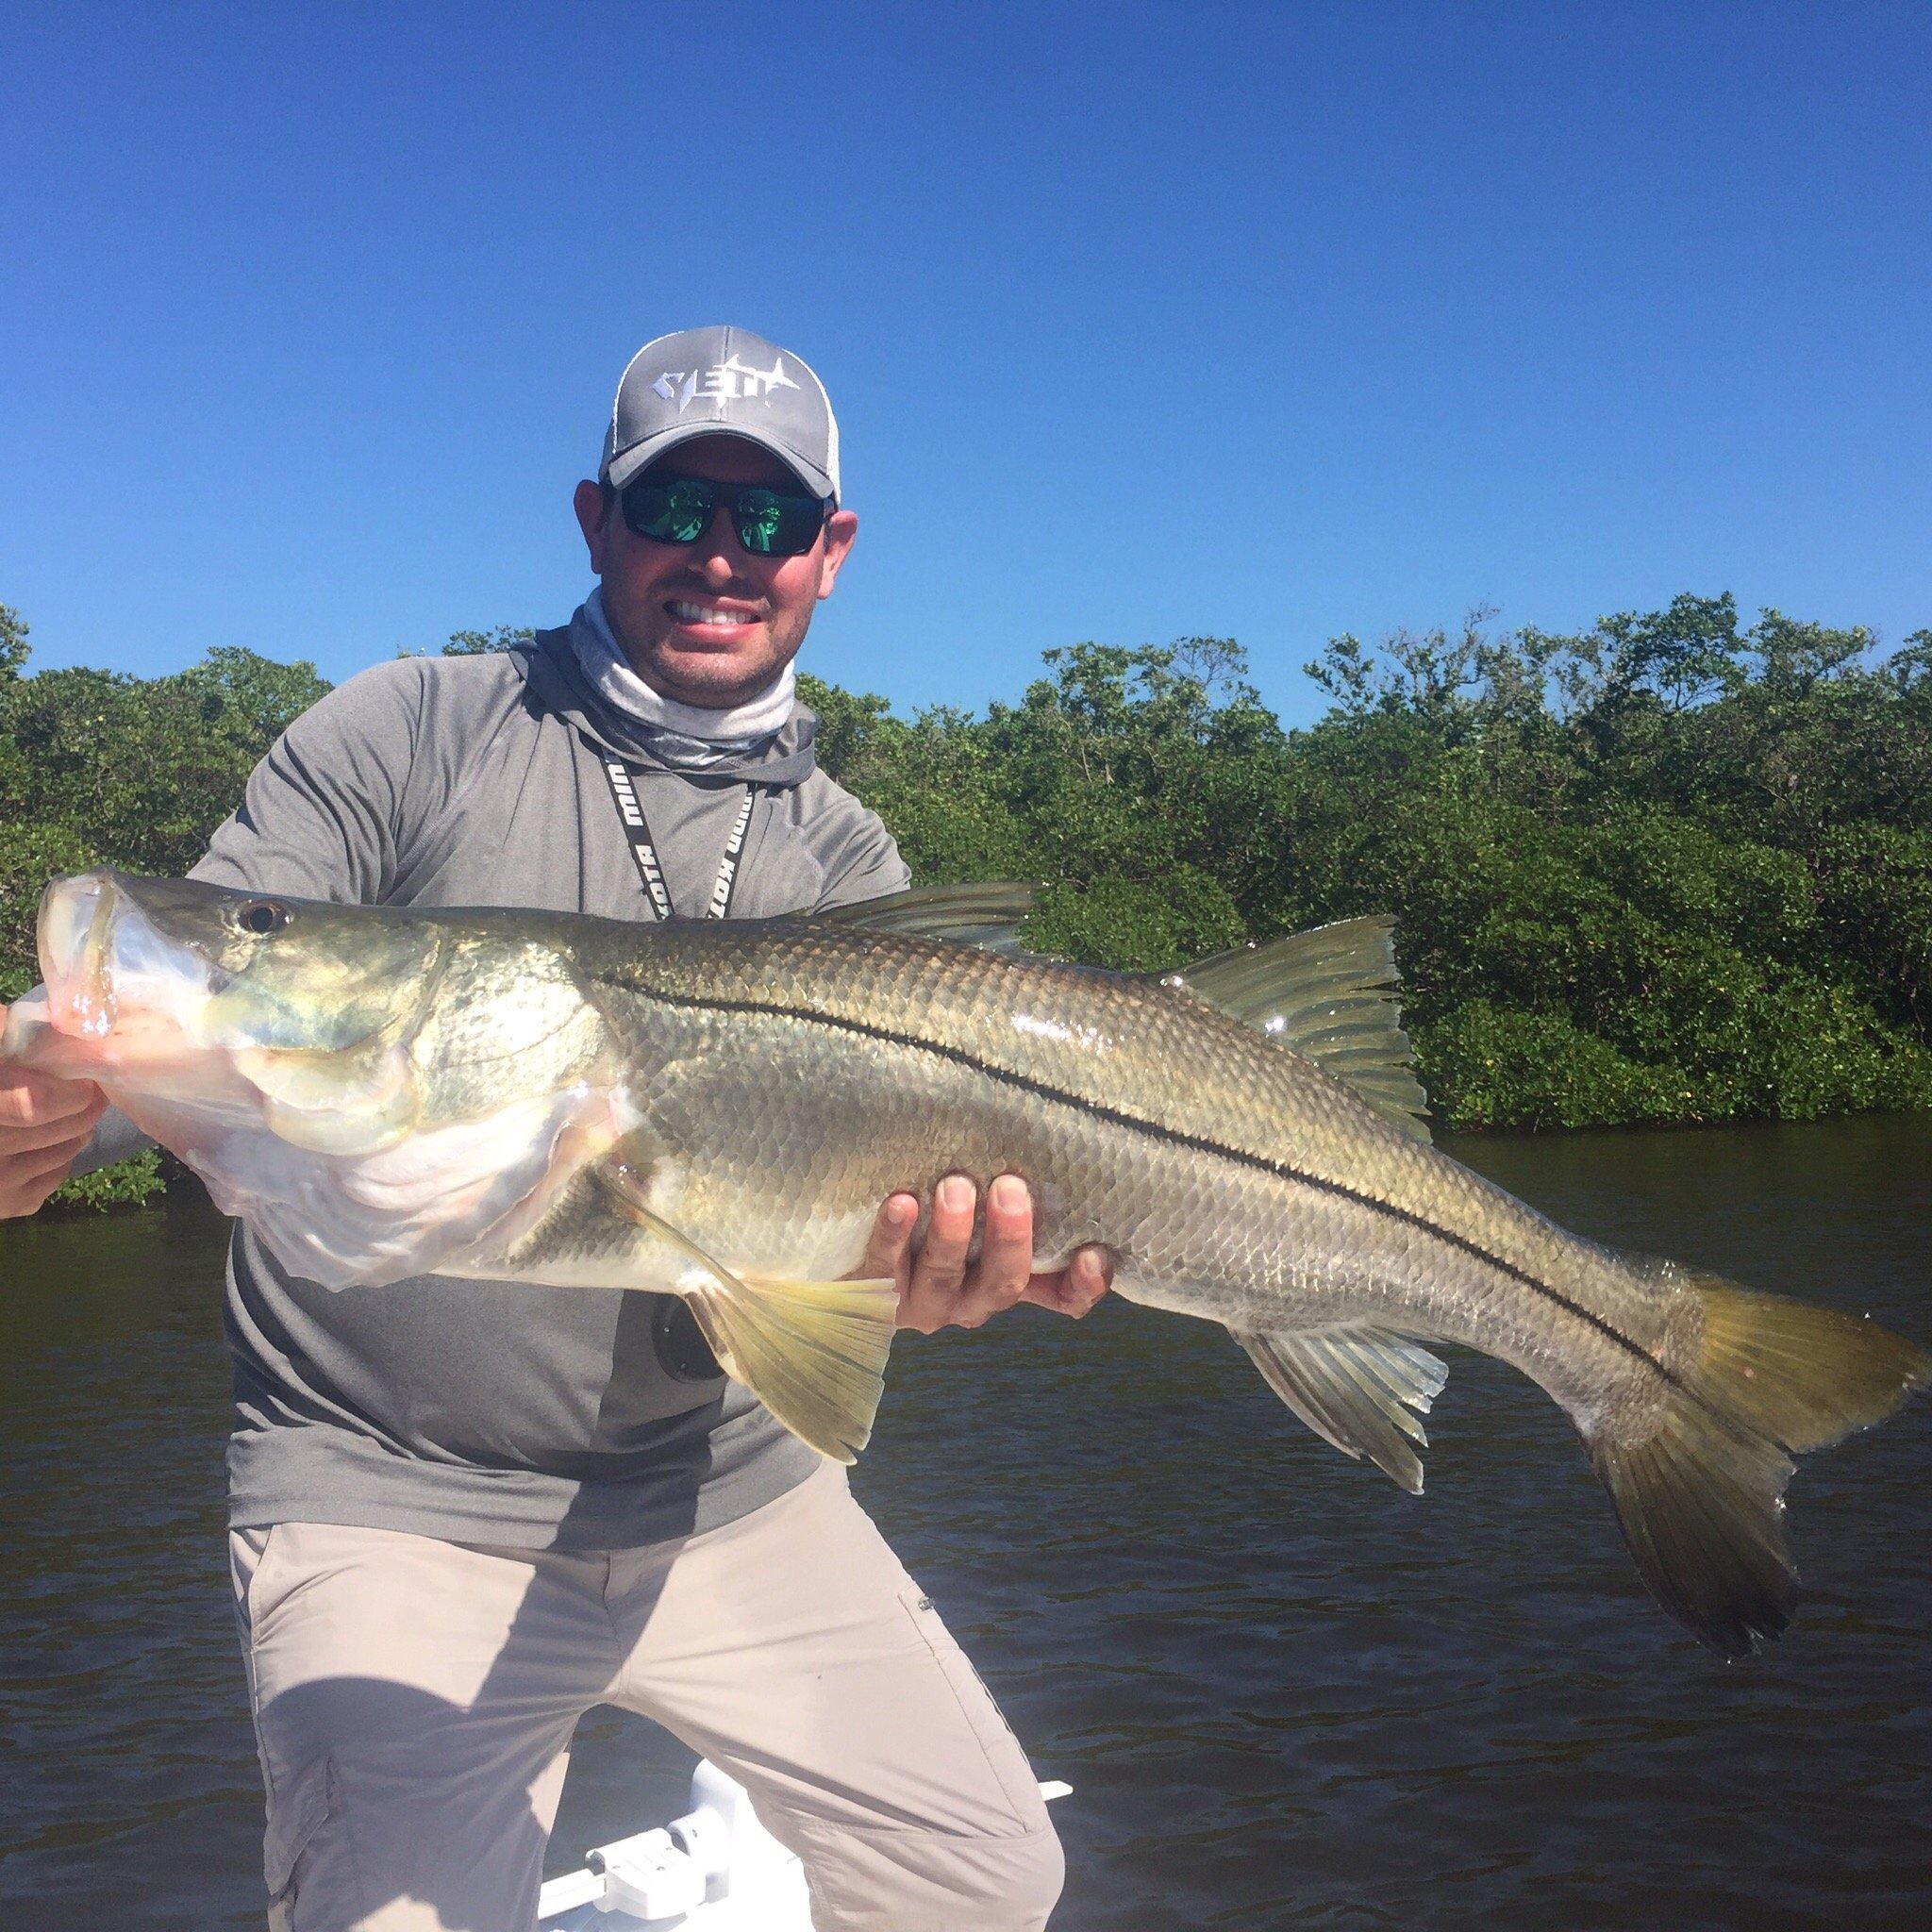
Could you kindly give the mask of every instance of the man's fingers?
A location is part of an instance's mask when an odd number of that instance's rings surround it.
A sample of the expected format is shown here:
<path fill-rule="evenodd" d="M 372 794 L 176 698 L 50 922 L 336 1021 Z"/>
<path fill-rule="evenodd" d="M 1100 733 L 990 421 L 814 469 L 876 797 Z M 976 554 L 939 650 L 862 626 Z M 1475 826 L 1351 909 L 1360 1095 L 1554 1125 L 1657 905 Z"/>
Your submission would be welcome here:
<path fill-rule="evenodd" d="M 93 1137 L 92 1124 L 68 1131 L 50 1141 L 35 1153 L 22 1156 L 21 1160 L 25 1171 L 32 1172 L 57 1165 L 70 1165 Z"/>
<path fill-rule="evenodd" d="M 975 1327 L 1020 1298 L 1031 1274 L 1032 1209 L 1029 1191 L 1019 1177 L 1006 1174 L 994 1180 L 988 1191 L 979 1256 L 969 1266 L 967 1258 L 974 1230 L 976 1191 L 969 1178 L 955 1175 L 941 1182 L 924 1243 L 914 1262 L 910 1292 L 902 1307 L 902 1322 L 928 1332 L 944 1325 Z"/>
<path fill-rule="evenodd" d="M 30 1162 L 23 1165 L 20 1178 L 23 1189 L 29 1191 L 44 1183 L 48 1192 L 65 1179 L 82 1147 L 86 1144 L 86 1135 L 77 1140 L 59 1144 Z"/>
<path fill-rule="evenodd" d="M 1110 1290 L 1114 1272 L 1113 1258 L 1104 1247 L 1091 1245 L 1076 1251 L 1066 1271 L 1072 1305 L 1068 1311 L 1075 1316 L 1084 1315 Z"/>
<path fill-rule="evenodd" d="M 1087 1314 L 1108 1291 L 1111 1284 L 1112 1263 L 1104 1247 L 1087 1246 L 1077 1251 L 1064 1269 L 1034 1275 L 1022 1298 L 1075 1319 Z"/>
<path fill-rule="evenodd" d="M 104 1109 L 86 1109 L 79 1114 L 46 1123 L 21 1126 L 0 1126 L 0 1167 L 6 1167 L 18 1160 L 31 1158 L 45 1151 L 71 1141 L 77 1147 L 90 1138 Z"/>
<path fill-rule="evenodd" d="M 974 1224 L 977 1191 L 972 1179 L 956 1174 L 942 1178 L 936 1191 L 927 1234 L 914 1269 L 915 1278 L 922 1276 L 935 1288 L 957 1288 L 963 1278 Z"/>
<path fill-rule="evenodd" d="M 963 1175 L 948 1175 L 937 1188 L 924 1241 L 911 1259 L 909 1280 L 901 1275 L 900 1324 L 929 1333 L 947 1324 L 973 1328 L 1024 1298 L 1070 1315 L 1084 1315 L 1108 1289 L 1111 1266 L 1104 1248 L 1080 1249 L 1066 1268 L 1044 1275 L 1033 1274 L 1033 1202 L 1025 1181 L 1016 1174 L 996 1177 L 988 1190 L 978 1255 L 969 1267 L 968 1257 L 974 1227 L 976 1194 L 973 1182 Z M 887 1242 L 886 1209 L 882 1212 L 867 1254 L 880 1275 L 891 1272 L 887 1263 L 902 1251 L 917 1210 L 908 1214 L 904 1231 L 891 1229 L 895 1241 Z M 887 1209 L 903 1201 L 910 1207 L 910 1196 L 894 1196 Z"/>
<path fill-rule="evenodd" d="M 91 1097 L 77 1109 L 65 1111 L 53 1117 L 17 1124 L 0 1122 L 0 1168 L 73 1141 L 76 1145 L 85 1143 L 106 1108 L 106 1102 L 96 1089 L 88 1089 Z"/>
<path fill-rule="evenodd" d="M 92 1083 L 63 1080 L 23 1067 L 0 1067 L 0 1133 L 72 1120 L 90 1111 L 96 1120 L 107 1103 L 99 1088 Z"/>
<path fill-rule="evenodd" d="M 957 1174 L 944 1177 L 936 1189 L 926 1233 L 911 1268 L 911 1293 L 915 1302 L 938 1313 L 935 1327 L 950 1319 L 950 1306 L 963 1282 L 974 1222 L 976 1189 L 969 1178 Z"/>
<path fill-rule="evenodd" d="M 0 1218 L 17 1218 L 34 1214 L 68 1174 L 106 1108 L 106 1098 L 93 1083 L 65 1081 L 25 1069 L 0 1066 Z"/>
<path fill-rule="evenodd" d="M 1024 1182 L 1013 1174 L 997 1176 L 989 1188 L 981 1252 L 963 1287 L 954 1322 L 974 1327 L 1020 1300 L 1031 1277 L 1033 1225 L 1031 1195 Z"/>
<path fill-rule="evenodd" d="M 881 1207 L 869 1238 L 865 1255 L 855 1279 L 893 1279 L 903 1297 L 908 1283 L 910 1268 L 910 1243 L 920 1207 L 915 1197 L 904 1192 L 891 1195 Z"/>
<path fill-rule="evenodd" d="M 33 1215 L 67 1176 L 75 1158 L 88 1139 L 84 1133 L 79 1139 L 47 1150 L 36 1158 L 8 1163 L 0 1186 L 0 1220 Z"/>
<path fill-rule="evenodd" d="M 901 1299 L 900 1324 L 929 1333 L 957 1320 L 958 1296 L 965 1277 L 967 1257 L 974 1229 L 976 1189 L 969 1178 L 957 1174 L 944 1177 L 937 1187 L 924 1240 L 912 1261 L 909 1283 Z"/>

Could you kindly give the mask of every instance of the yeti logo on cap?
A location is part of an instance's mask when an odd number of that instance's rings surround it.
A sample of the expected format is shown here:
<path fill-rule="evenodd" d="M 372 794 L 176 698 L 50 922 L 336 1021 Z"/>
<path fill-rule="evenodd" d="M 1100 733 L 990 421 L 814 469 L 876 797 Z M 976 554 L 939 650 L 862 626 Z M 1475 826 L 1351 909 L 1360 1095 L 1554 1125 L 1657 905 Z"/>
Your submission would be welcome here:
<path fill-rule="evenodd" d="M 653 391 L 668 402 L 676 402 L 680 416 L 694 398 L 762 400 L 769 405 L 774 388 L 796 389 L 802 387 L 786 373 L 782 355 L 774 357 L 773 368 L 766 372 L 743 363 L 735 352 L 724 361 L 703 371 L 665 371 L 650 386 Z"/>
<path fill-rule="evenodd" d="M 834 502 L 840 495 L 838 428 L 823 383 L 808 362 L 746 329 L 712 325 L 657 337 L 635 353 L 620 379 L 604 440 L 598 477 L 621 491 L 657 458 L 703 434 L 735 435 L 765 449 L 794 473 L 808 491 Z"/>

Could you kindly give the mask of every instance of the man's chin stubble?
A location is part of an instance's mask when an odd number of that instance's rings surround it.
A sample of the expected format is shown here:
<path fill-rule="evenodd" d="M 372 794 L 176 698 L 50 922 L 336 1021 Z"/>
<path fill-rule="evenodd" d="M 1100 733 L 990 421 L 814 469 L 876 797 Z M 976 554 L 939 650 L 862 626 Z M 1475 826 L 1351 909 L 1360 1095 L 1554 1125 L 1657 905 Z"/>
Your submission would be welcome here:
<path fill-rule="evenodd" d="M 640 676 L 664 698 L 699 708 L 724 710 L 756 700 L 770 691 L 782 674 L 782 665 L 753 680 L 694 677 L 646 658 L 641 661 L 641 654 L 627 648 L 626 655 Z"/>

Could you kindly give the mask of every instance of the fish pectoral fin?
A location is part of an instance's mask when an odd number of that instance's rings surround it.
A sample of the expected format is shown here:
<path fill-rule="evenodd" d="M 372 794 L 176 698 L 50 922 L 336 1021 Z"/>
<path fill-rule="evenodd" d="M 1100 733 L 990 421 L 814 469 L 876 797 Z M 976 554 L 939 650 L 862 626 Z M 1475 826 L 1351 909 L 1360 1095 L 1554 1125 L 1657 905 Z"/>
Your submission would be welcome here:
<path fill-rule="evenodd" d="M 898 1294 L 891 1279 L 799 1280 L 749 1273 L 736 1276 L 708 1261 L 708 1283 L 681 1291 L 708 1341 L 726 1373 L 755 1393 L 782 1424 L 822 1455 L 849 1465 L 868 1442 L 883 1389 L 883 1374 L 896 1326 Z"/>
<path fill-rule="evenodd" d="M 1447 1380 L 1447 1367 L 1431 1353 L 1391 1332 L 1364 1325 L 1322 1331 L 1231 1331 L 1251 1357 L 1271 1388 L 1316 1433 L 1353 1457 L 1366 1457 L 1410 1494 L 1423 1491 L 1423 1466 L 1415 1449 L 1426 1446 L 1426 1435 L 1416 1412 L 1425 1413 Z"/>
<path fill-rule="evenodd" d="M 755 1394 L 781 1424 L 821 1455 L 850 1465 L 868 1442 L 883 1389 L 883 1374 L 897 1323 L 898 1291 L 891 1279 L 802 1280 L 729 1269 L 649 1207 L 631 1169 L 620 1160 L 596 1170 L 618 1210 L 685 1255 L 692 1264 L 691 1285 L 678 1288 L 724 1372 Z"/>

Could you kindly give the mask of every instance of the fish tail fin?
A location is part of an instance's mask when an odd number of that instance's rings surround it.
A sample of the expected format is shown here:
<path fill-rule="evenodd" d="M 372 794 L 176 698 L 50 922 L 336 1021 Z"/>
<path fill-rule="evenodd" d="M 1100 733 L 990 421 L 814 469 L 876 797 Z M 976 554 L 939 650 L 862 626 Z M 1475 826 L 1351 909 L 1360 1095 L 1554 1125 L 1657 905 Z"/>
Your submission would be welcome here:
<path fill-rule="evenodd" d="M 1744 1656 L 1784 1631 L 1797 1598 L 1797 1577 L 1783 1533 L 1783 1492 L 1797 1453 L 1822 1448 L 1890 1415 L 1911 1392 L 1932 1381 L 1932 1354 L 1866 1320 L 1749 1291 L 1711 1275 L 1676 1270 L 1702 1310 L 1702 1332 L 1693 1360 L 1666 1391 L 1660 1409 L 1646 1404 L 1641 1420 L 1611 1418 L 1590 1439 L 1592 1463 L 1612 1498 L 1625 1540 L 1650 1591 L 1702 1641 L 1728 1657 Z"/>

